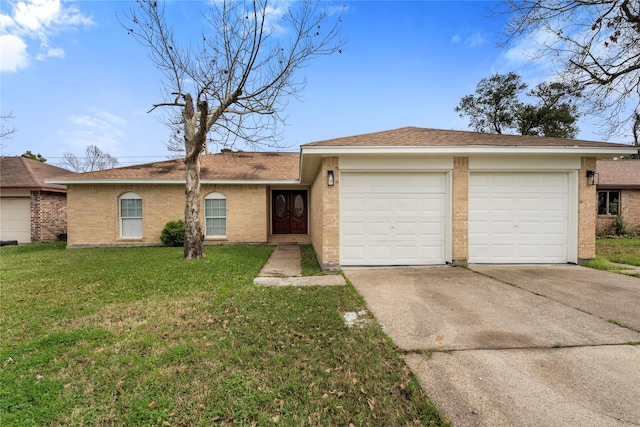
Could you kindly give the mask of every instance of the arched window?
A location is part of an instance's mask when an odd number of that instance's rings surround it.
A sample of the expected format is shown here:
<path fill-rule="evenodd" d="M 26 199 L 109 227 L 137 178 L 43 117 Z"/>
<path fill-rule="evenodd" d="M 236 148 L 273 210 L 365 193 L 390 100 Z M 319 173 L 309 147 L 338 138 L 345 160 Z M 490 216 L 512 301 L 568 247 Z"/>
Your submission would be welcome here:
<path fill-rule="evenodd" d="M 122 194 L 119 198 L 120 233 L 120 238 L 143 238 L 142 217 L 142 199 L 138 194 L 130 192 Z"/>
<path fill-rule="evenodd" d="M 205 237 L 226 237 L 227 232 L 226 227 L 226 197 L 218 192 L 208 193 L 204 200 L 205 210 Z"/>

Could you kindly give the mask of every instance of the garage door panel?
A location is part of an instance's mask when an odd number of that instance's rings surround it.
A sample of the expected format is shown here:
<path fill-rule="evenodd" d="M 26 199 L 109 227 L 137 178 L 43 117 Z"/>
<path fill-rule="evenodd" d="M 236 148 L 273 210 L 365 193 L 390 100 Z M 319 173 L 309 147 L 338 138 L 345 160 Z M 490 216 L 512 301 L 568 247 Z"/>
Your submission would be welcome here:
<path fill-rule="evenodd" d="M 440 264 L 445 262 L 445 216 L 446 200 L 445 173 L 386 173 L 342 172 L 341 177 L 341 235 L 340 240 L 342 265 L 405 265 Z M 356 194 L 364 207 L 358 210 L 351 199 Z"/>
<path fill-rule="evenodd" d="M 470 173 L 469 214 L 469 261 L 479 263 L 520 263 L 567 262 L 569 189 L 567 173 Z"/>
<path fill-rule="evenodd" d="M 31 202 L 30 198 L 2 198 L 0 201 L 0 240 L 16 240 L 20 243 L 27 243 L 31 242 Z"/>

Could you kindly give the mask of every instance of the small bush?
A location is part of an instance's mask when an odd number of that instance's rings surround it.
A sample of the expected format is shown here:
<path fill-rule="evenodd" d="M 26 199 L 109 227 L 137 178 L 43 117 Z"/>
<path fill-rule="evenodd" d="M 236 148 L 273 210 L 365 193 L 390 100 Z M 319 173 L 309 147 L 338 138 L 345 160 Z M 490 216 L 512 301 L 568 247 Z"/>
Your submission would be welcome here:
<path fill-rule="evenodd" d="M 171 221 L 166 224 L 161 233 L 161 240 L 166 246 L 175 247 L 179 247 L 184 245 L 185 235 L 185 225 L 183 220 L 179 220 L 175 221 Z"/>
<path fill-rule="evenodd" d="M 615 235 L 622 236 L 627 235 L 627 224 L 622 215 L 618 214 L 614 219 L 613 226 L 613 231 Z"/>

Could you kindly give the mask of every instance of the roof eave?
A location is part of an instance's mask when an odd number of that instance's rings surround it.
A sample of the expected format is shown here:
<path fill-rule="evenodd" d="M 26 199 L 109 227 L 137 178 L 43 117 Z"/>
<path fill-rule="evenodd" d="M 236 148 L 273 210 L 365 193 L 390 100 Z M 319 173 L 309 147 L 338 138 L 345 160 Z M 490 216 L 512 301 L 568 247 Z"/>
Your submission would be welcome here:
<path fill-rule="evenodd" d="M 502 146 L 468 145 L 450 146 L 445 146 L 303 146 L 301 150 L 303 154 L 329 155 L 350 154 L 468 154 L 570 154 L 604 156 L 629 155 L 638 153 L 638 148 L 634 146 L 624 147 L 620 146 L 606 147 L 562 146 Z"/>
<path fill-rule="evenodd" d="M 121 179 L 77 179 L 48 179 L 44 182 L 55 184 L 67 185 L 76 184 L 84 185 L 99 184 L 111 184 L 115 185 L 120 184 L 141 184 L 172 185 L 185 185 L 185 179 Z M 294 184 L 300 183 L 298 179 L 276 180 L 260 180 L 244 179 L 240 180 L 226 179 L 201 179 L 201 184 L 233 184 L 237 185 L 242 184 L 263 184 L 267 185 Z"/>

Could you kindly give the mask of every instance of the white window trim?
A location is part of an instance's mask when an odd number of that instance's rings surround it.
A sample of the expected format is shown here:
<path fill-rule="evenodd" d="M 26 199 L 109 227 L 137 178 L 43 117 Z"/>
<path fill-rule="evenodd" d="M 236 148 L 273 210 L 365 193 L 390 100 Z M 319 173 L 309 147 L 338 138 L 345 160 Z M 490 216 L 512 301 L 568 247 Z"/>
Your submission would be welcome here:
<path fill-rule="evenodd" d="M 136 193 L 132 192 L 128 192 L 121 195 L 118 199 L 118 214 L 119 218 L 120 238 L 123 239 L 142 239 L 144 233 L 142 224 L 144 213 L 139 218 L 141 222 L 140 235 L 136 236 L 124 236 L 123 233 L 124 226 L 123 228 L 122 206 L 121 201 L 129 199 L 140 200 L 142 203 L 142 197 Z M 139 219 L 136 217 L 128 217 L 125 219 Z"/>
<path fill-rule="evenodd" d="M 227 219 L 228 218 L 227 211 L 227 198 L 222 194 L 218 192 L 214 192 L 207 194 L 204 198 L 205 209 L 204 210 L 204 226 L 205 238 L 210 239 L 223 239 L 227 238 L 228 231 L 227 226 L 228 226 Z M 225 212 L 224 217 L 219 216 L 207 217 L 206 212 L 206 200 L 225 200 Z M 225 235 L 213 235 L 207 234 L 207 227 L 206 223 L 208 218 L 215 219 L 219 219 L 224 218 L 225 226 Z"/>

